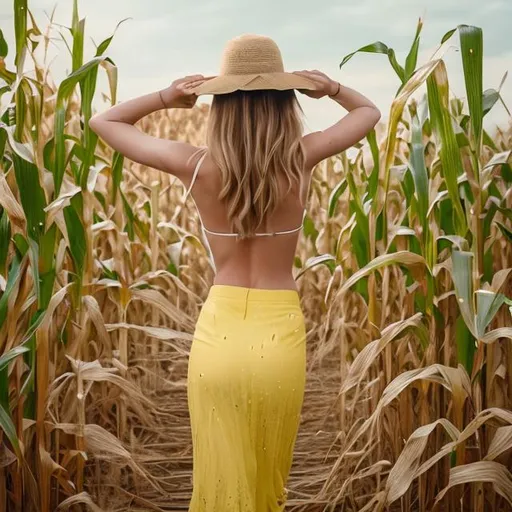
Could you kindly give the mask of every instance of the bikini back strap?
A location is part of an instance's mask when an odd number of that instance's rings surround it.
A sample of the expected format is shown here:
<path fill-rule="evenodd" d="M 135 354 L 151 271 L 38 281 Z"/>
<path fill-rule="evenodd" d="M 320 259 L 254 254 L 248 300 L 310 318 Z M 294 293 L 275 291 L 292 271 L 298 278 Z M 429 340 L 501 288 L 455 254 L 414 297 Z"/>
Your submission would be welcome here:
<path fill-rule="evenodd" d="M 203 155 L 200 157 L 195 167 L 189 187 L 187 191 L 186 190 L 185 198 L 187 198 L 191 191 L 195 182 L 200 168 L 207 154 L 206 148 L 199 149 L 204 151 Z"/>
<path fill-rule="evenodd" d="M 303 227 L 304 221 L 306 217 L 307 213 L 306 207 L 303 211 L 302 222 L 296 227 L 288 230 L 284 230 L 273 232 L 254 233 L 254 237 L 262 237 L 260 236 L 270 237 L 289 234 L 300 232 Z M 207 228 L 202 223 L 202 228 L 206 233 L 217 236 L 230 237 L 237 237 L 238 235 L 237 233 L 227 232 L 222 232 L 211 230 Z"/>

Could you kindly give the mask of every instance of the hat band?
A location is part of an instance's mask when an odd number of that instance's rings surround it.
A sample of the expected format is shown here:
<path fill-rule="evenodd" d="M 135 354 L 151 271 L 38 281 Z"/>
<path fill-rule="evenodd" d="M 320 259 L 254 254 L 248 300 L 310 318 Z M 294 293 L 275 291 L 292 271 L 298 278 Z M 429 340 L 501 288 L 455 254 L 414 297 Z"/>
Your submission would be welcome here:
<path fill-rule="evenodd" d="M 277 73 L 284 72 L 284 67 L 282 61 L 263 61 L 255 62 L 254 60 L 242 61 L 238 60 L 236 61 L 232 60 L 223 63 L 220 72 L 221 75 L 241 75 L 258 74 Z"/>

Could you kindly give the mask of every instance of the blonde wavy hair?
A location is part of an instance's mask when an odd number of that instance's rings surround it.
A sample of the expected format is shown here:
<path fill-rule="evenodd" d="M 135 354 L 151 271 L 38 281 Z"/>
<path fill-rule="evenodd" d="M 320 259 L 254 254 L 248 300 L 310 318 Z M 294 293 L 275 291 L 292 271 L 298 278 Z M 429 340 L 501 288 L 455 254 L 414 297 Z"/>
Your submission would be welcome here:
<path fill-rule="evenodd" d="M 215 95 L 210 110 L 207 134 L 208 150 L 215 164 L 221 169 L 222 183 L 219 200 L 226 202 L 228 213 L 228 222 L 231 230 L 243 238 L 251 237 L 275 210 L 283 196 L 280 186 L 280 176 L 284 176 L 288 183 L 287 194 L 291 189 L 294 183 L 298 183 L 301 191 L 305 155 L 302 143 L 302 111 L 294 91 L 260 90 L 262 91 L 237 91 L 229 94 Z"/>

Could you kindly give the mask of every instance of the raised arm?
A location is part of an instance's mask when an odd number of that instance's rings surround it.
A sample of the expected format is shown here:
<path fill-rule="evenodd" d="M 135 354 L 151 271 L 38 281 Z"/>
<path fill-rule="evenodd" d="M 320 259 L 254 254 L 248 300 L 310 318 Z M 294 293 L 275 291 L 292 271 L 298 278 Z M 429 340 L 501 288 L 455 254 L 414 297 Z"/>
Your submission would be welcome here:
<path fill-rule="evenodd" d="M 157 138 L 144 133 L 137 129 L 134 124 L 142 118 L 151 113 L 164 108 L 191 108 L 197 100 L 197 96 L 190 93 L 188 89 L 201 83 L 206 79 L 201 75 L 194 75 L 175 81 L 166 89 L 148 94 L 119 104 L 102 113 L 92 117 L 89 124 L 92 130 L 96 133 L 110 146 L 131 160 L 175 175 L 186 184 L 193 168 L 192 156 L 199 151 L 197 147 L 187 143 Z"/>
<path fill-rule="evenodd" d="M 305 136 L 303 140 L 307 157 L 307 164 L 310 169 L 324 159 L 344 151 L 362 139 L 375 127 L 381 116 L 379 109 L 366 97 L 354 90 L 344 86 L 333 80 L 323 73 L 317 70 L 296 72 L 298 74 L 313 80 L 317 83 L 319 89 L 312 91 L 300 91 L 311 97 L 316 98 L 328 96 L 349 112 L 336 123 L 325 130 L 312 133 Z"/>

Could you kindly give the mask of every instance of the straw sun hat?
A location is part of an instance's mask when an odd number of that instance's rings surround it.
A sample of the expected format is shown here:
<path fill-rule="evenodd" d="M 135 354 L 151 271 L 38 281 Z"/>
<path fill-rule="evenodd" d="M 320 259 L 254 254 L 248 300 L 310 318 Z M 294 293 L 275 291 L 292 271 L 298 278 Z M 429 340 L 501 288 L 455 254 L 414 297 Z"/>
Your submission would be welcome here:
<path fill-rule="evenodd" d="M 259 35 L 245 34 L 229 41 L 224 49 L 222 56 L 220 74 L 213 78 L 206 81 L 192 90 L 196 95 L 211 94 L 224 94 L 239 90 L 282 90 L 297 89 L 316 90 L 316 85 L 311 80 L 292 73 L 285 72 L 281 53 L 278 46 L 271 38 Z"/>

